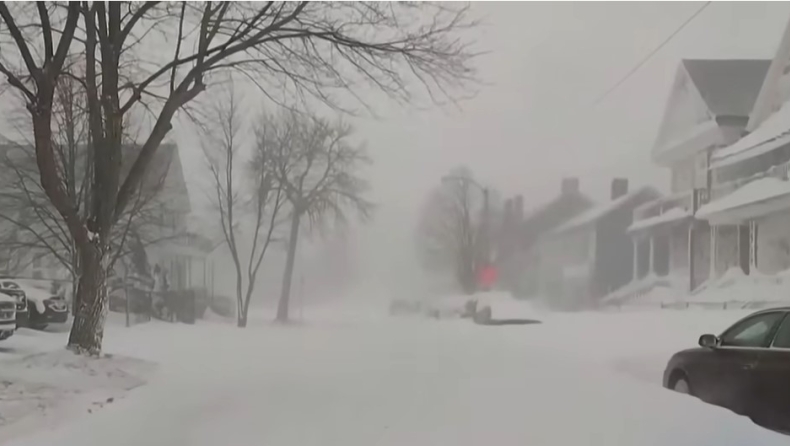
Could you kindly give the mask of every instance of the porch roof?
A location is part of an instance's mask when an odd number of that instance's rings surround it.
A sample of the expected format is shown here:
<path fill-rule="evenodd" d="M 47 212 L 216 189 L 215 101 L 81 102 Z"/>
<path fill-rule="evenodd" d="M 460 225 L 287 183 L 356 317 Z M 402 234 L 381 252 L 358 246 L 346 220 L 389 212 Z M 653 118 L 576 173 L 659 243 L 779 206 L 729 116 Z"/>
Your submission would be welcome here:
<path fill-rule="evenodd" d="M 790 101 L 788 101 L 775 113 L 768 118 L 756 129 L 733 144 L 713 154 L 712 168 L 725 167 L 769 152 L 790 143 Z"/>
<path fill-rule="evenodd" d="M 746 184 L 728 195 L 702 206 L 695 214 L 695 218 L 707 220 L 715 224 L 736 223 L 743 220 L 760 217 L 784 209 L 790 209 L 790 182 L 771 177 L 765 177 Z"/>
<path fill-rule="evenodd" d="M 676 207 L 656 216 L 640 220 L 634 221 L 627 231 L 632 234 L 652 229 L 656 229 L 659 227 L 664 227 L 678 223 L 691 218 L 691 212 L 682 208 Z"/>

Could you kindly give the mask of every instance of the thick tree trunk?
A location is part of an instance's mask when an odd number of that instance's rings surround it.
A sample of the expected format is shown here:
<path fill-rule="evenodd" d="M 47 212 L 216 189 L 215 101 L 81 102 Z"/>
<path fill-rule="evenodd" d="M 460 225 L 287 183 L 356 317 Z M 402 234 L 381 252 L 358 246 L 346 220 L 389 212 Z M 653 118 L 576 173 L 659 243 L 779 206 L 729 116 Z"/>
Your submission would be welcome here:
<path fill-rule="evenodd" d="M 68 343 L 69 348 L 80 354 L 99 355 L 101 351 L 104 325 L 107 309 L 106 271 L 105 253 L 100 249 L 98 241 L 93 241 L 79 245 L 81 273 L 78 283 L 76 298 L 78 305 Z"/>
<path fill-rule="evenodd" d="M 289 317 L 289 304 L 292 281 L 298 238 L 300 215 L 298 212 L 294 212 L 292 217 L 286 263 L 281 291 L 281 294 L 278 306 L 276 320 L 282 322 L 287 322 Z"/>

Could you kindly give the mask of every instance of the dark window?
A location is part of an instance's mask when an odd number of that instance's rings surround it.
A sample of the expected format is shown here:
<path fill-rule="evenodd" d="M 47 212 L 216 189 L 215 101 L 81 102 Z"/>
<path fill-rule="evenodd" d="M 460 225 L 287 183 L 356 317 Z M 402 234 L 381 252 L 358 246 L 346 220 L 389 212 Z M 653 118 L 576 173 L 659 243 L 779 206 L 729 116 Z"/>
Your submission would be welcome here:
<path fill-rule="evenodd" d="M 721 345 L 726 346 L 749 347 L 767 347 L 770 340 L 769 337 L 776 326 L 784 316 L 785 312 L 769 312 L 759 314 L 742 321 L 729 328 L 721 337 Z"/>
<path fill-rule="evenodd" d="M 785 318 L 778 330 L 774 338 L 773 342 L 772 347 L 781 348 L 790 348 L 790 318 Z"/>

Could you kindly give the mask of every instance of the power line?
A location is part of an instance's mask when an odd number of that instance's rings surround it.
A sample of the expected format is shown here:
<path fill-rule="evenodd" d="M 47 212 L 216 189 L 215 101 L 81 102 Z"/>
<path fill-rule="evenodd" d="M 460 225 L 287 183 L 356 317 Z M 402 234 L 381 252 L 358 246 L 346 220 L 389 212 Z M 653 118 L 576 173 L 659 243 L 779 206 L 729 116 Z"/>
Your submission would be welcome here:
<path fill-rule="evenodd" d="M 633 75 L 653 56 L 667 44 L 691 22 L 706 8 L 713 2 L 707 1 L 689 17 L 663 41 L 643 58 L 623 77 L 620 80 L 607 90 L 592 103 L 592 106 L 595 107 L 604 100 L 612 93 L 629 79 Z"/>

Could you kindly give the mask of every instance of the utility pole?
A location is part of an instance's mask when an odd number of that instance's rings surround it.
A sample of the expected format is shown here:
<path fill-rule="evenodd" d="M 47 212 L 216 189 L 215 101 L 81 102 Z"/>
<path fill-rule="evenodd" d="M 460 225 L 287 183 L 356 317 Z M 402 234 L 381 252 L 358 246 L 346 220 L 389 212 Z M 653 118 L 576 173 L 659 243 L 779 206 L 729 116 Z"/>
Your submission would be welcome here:
<path fill-rule="evenodd" d="M 490 213 L 490 190 L 486 187 L 482 187 L 483 197 L 483 203 L 481 219 L 481 226 L 482 248 L 485 266 L 489 266 L 492 262 L 491 249 L 491 243 L 492 245 L 490 226 L 491 222 Z"/>
<path fill-rule="evenodd" d="M 485 263 L 484 267 L 490 267 L 493 261 L 492 259 L 490 222 L 491 218 L 490 205 L 490 189 L 471 178 L 466 176 L 448 175 L 441 178 L 442 183 L 447 183 L 453 181 L 458 181 L 475 187 L 483 193 L 483 204 L 481 212 L 481 219 L 479 233 L 479 237 L 482 239 L 480 251 L 476 256 L 482 257 Z M 479 274 L 481 270 L 481 265 L 475 265 L 475 274 Z"/>

